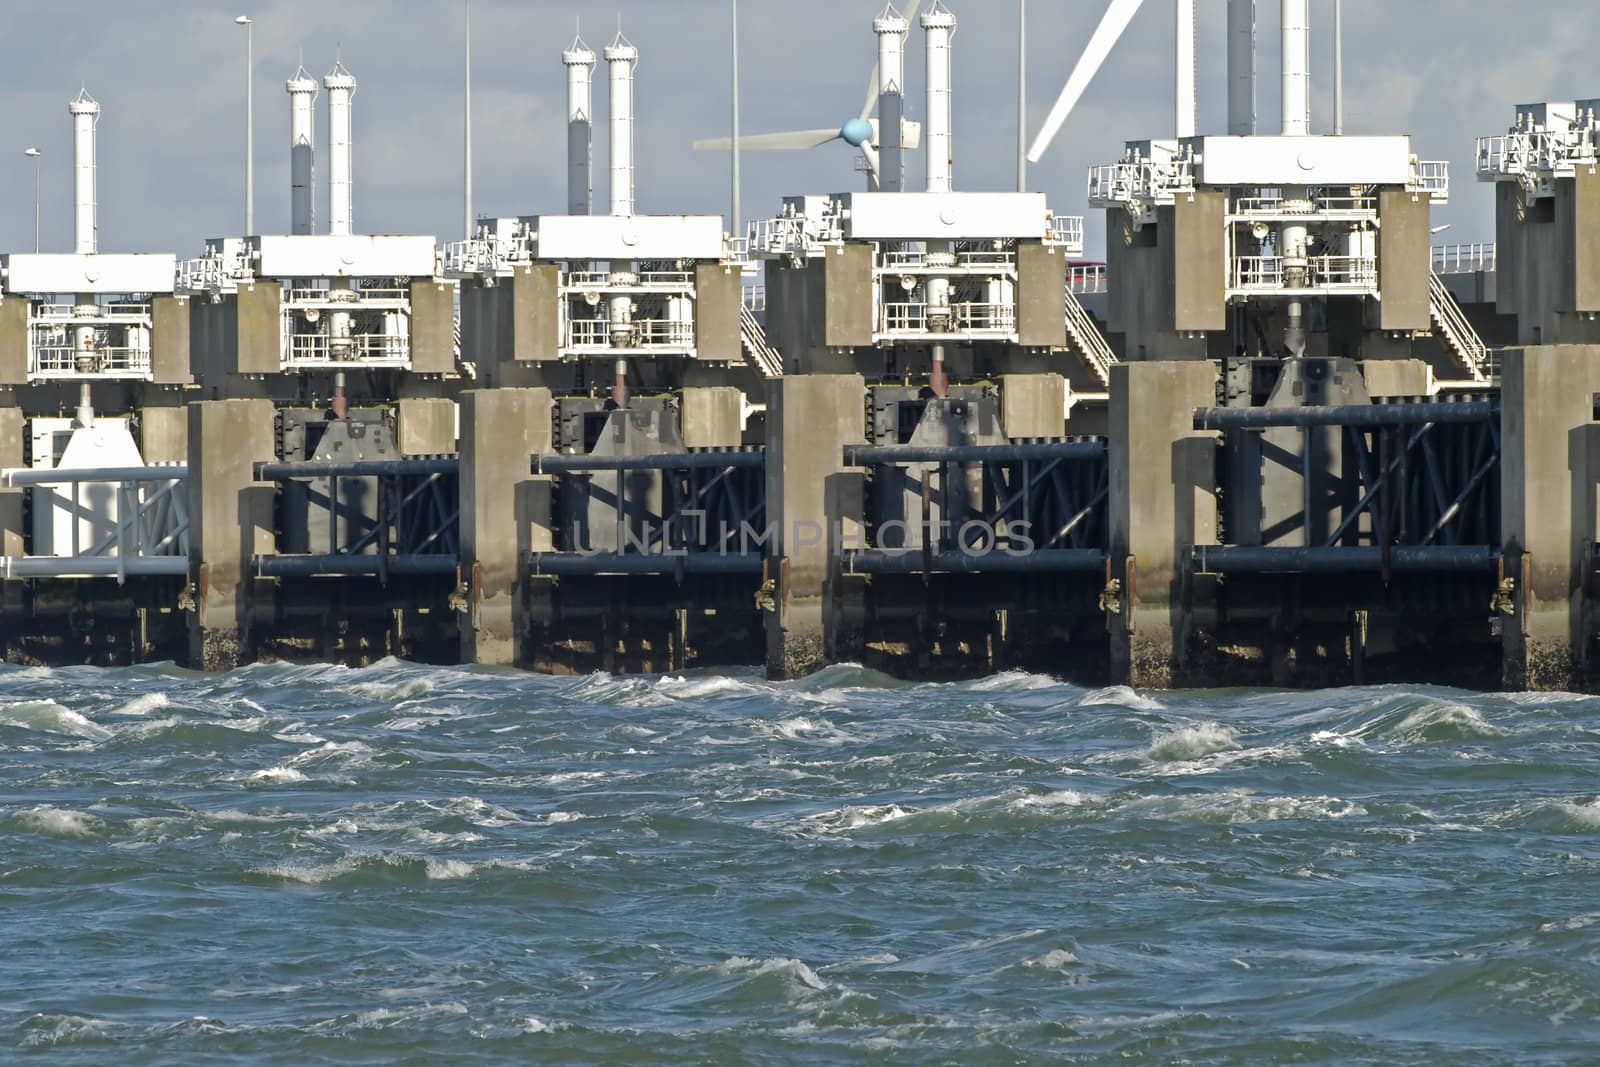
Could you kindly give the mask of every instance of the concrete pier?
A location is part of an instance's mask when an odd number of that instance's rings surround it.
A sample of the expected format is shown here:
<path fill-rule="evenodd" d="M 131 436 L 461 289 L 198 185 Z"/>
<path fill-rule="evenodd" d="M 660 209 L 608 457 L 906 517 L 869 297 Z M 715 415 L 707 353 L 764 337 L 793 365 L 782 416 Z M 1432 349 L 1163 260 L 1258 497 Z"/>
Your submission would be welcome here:
<path fill-rule="evenodd" d="M 1214 403 L 1217 374 L 1210 362 L 1148 362 L 1117 365 L 1112 372 L 1110 412 L 1110 578 L 1105 598 L 1111 637 L 1111 678 L 1138 687 L 1169 688 L 1188 662 L 1192 632 L 1182 591 L 1189 547 L 1216 543 L 1215 435 L 1194 430 L 1194 410 Z"/>
<path fill-rule="evenodd" d="M 1585 592 L 1596 530 L 1596 483 L 1600 476 L 1596 442 L 1595 399 L 1600 392 L 1600 345 L 1561 345 L 1507 351 L 1502 370 L 1503 439 L 1502 488 L 1505 561 L 1501 588 L 1512 595 L 1497 598 L 1504 646 L 1504 686 L 1513 690 L 1569 690 L 1581 688 L 1589 676 L 1587 638 L 1592 631 Z"/>
<path fill-rule="evenodd" d="M 273 542 L 273 486 L 254 480 L 254 464 L 274 459 L 274 407 L 266 399 L 193 402 L 189 407 L 188 439 L 191 591 L 193 603 L 190 625 L 190 666 L 205 670 L 226 670 L 249 661 L 252 636 L 252 576 L 249 563 L 256 554 L 271 551 Z"/>
<path fill-rule="evenodd" d="M 766 475 L 768 525 L 772 540 L 768 543 L 766 580 L 762 594 L 767 607 L 767 675 L 774 679 L 799 677 L 821 668 L 846 649 L 838 649 L 833 580 L 837 554 L 832 548 L 840 540 L 860 546 L 864 474 L 843 466 L 844 446 L 864 443 L 863 414 L 865 379 L 856 374 L 817 374 L 786 377 L 770 384 Z"/>
<path fill-rule="evenodd" d="M 518 663 L 524 626 L 523 559 L 526 552 L 548 547 L 549 482 L 531 475 L 530 456 L 551 450 L 551 392 L 541 388 L 503 388 L 467 391 L 461 395 L 460 488 L 462 502 L 460 576 L 462 588 L 461 653 L 462 662 L 508 666 Z M 545 544 L 536 543 L 536 535 L 542 532 Z"/>

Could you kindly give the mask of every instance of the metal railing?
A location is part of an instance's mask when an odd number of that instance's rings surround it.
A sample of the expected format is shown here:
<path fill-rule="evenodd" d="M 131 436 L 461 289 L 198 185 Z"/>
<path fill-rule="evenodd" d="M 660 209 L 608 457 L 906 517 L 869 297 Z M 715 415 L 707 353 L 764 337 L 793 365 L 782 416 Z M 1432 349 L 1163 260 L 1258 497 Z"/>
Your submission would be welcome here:
<path fill-rule="evenodd" d="M 355 311 L 367 306 L 380 303 L 408 303 L 411 295 L 407 290 L 390 287 L 364 287 L 356 289 L 338 290 L 323 286 L 291 288 L 284 296 L 284 305 L 304 306 Z M 335 298 L 331 295 L 336 292 L 355 295 L 356 299 Z"/>
<path fill-rule="evenodd" d="M 1091 166 L 1088 179 L 1088 200 L 1095 207 L 1124 206 L 1130 208 L 1172 203 L 1177 194 L 1194 190 L 1194 174 L 1192 162 L 1187 159 L 1174 159 L 1160 163 L 1142 159 Z"/>
<path fill-rule="evenodd" d="M 925 303 L 898 302 L 881 304 L 879 323 L 880 333 L 887 335 L 964 334 L 1010 334 L 1015 332 L 1015 307 L 1008 303 L 1002 304 L 958 302 L 949 305 L 949 324 L 947 329 L 934 330 L 929 322 L 929 306 Z"/>
<path fill-rule="evenodd" d="M 1432 268 L 1435 274 L 1450 275 L 1475 273 L 1495 270 L 1497 245 L 1493 242 L 1436 245 L 1432 250 Z"/>
<path fill-rule="evenodd" d="M 1490 350 L 1438 274 L 1430 272 L 1430 308 L 1433 321 L 1445 344 L 1472 382 L 1479 383 L 1489 381 Z"/>
<path fill-rule="evenodd" d="M 631 272 L 632 282 L 619 282 L 614 280 L 617 275 L 604 271 L 572 271 L 565 273 L 562 279 L 562 289 L 573 290 L 625 293 L 642 290 L 658 290 L 677 291 L 694 290 L 694 273 L 685 271 L 665 271 Z"/>
<path fill-rule="evenodd" d="M 1108 291 L 1106 263 L 1070 265 L 1068 269 L 1067 285 L 1069 292 L 1079 295 L 1101 294 Z"/>
<path fill-rule="evenodd" d="M 371 334 L 356 334 L 347 339 L 349 346 L 348 356 L 335 358 L 333 341 L 328 335 L 320 333 L 288 334 L 285 339 L 284 367 L 333 366 L 348 364 L 407 366 L 410 358 L 409 337 L 401 335 Z"/>
<path fill-rule="evenodd" d="M 1449 163 L 1445 161 L 1418 161 L 1413 164 L 1410 187 L 1413 191 L 1427 194 L 1434 203 L 1448 203 L 1450 185 L 1449 174 Z"/>
<path fill-rule="evenodd" d="M 666 320 L 636 319 L 627 325 L 628 341 L 622 344 L 612 344 L 612 325 L 606 318 L 567 320 L 563 348 L 593 352 L 617 349 L 656 349 L 679 352 L 692 349 L 696 340 L 693 323 Z"/>
<path fill-rule="evenodd" d="M 29 376 L 33 378 L 58 378 L 89 379 L 119 377 L 124 378 L 149 378 L 152 372 L 151 349 L 147 346 L 116 346 L 99 344 L 88 354 L 92 360 L 92 370 L 80 371 L 78 361 L 81 354 L 68 339 L 59 343 L 35 343 L 31 344 Z"/>
<path fill-rule="evenodd" d="M 1597 159 L 1595 131 L 1587 126 L 1573 126 L 1558 132 L 1551 130 L 1516 131 L 1477 139 L 1477 169 L 1480 179 L 1493 180 L 1503 177 L 1542 176 L 1546 177 L 1569 176 L 1577 165 L 1595 163 Z"/>
<path fill-rule="evenodd" d="M 743 305 L 747 311 L 764 313 L 767 306 L 767 296 L 764 284 L 746 285 L 742 287 L 742 299 Z"/>
<path fill-rule="evenodd" d="M 1015 252 L 986 249 L 955 252 L 955 265 L 930 263 L 930 252 L 915 250 L 881 251 L 878 257 L 879 269 L 893 273 L 929 270 L 937 272 L 974 272 L 988 274 L 999 272 L 1014 272 L 1016 260 Z"/>
<path fill-rule="evenodd" d="M 750 308 L 746 306 L 741 308 L 741 341 L 746 358 L 764 378 L 770 379 L 782 377 L 784 372 L 781 354 L 769 342 L 762 325 L 755 317 Z"/>
<path fill-rule="evenodd" d="M 1111 366 L 1118 361 L 1116 356 L 1091 316 L 1082 306 L 1070 286 L 1065 293 L 1065 313 L 1068 333 L 1091 371 L 1101 385 L 1108 386 Z"/>
<path fill-rule="evenodd" d="M 1065 247 L 1069 255 L 1081 254 L 1084 242 L 1084 219 L 1080 216 L 1059 216 L 1052 216 L 1050 227 L 1050 242 Z"/>
<path fill-rule="evenodd" d="M 1321 256 L 1307 257 L 1304 284 L 1289 286 L 1286 277 L 1284 256 L 1244 256 L 1234 258 L 1230 265 L 1230 291 L 1266 293 L 1282 291 L 1307 292 L 1375 292 L 1378 282 L 1377 258 L 1362 256 Z"/>
<path fill-rule="evenodd" d="M 1353 217 L 1359 218 L 1376 217 L 1378 209 L 1378 199 L 1370 196 L 1329 195 L 1324 191 L 1314 191 L 1310 196 L 1287 198 L 1279 191 L 1269 191 L 1263 194 L 1239 197 L 1234 200 L 1231 214 L 1236 218 L 1270 219 L 1287 218 L 1310 218 L 1318 216 Z"/>

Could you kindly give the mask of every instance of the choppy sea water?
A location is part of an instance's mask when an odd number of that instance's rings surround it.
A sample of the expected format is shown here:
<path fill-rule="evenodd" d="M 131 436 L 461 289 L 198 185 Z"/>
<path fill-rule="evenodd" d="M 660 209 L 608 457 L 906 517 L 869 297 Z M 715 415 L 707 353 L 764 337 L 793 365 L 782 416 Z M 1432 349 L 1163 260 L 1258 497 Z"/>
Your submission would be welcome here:
<path fill-rule="evenodd" d="M 1600 700 L 1389 688 L 1300 693 L 1149 694 L 1077 688 L 1022 673 L 961 685 L 905 685 L 851 666 L 785 685 L 731 676 L 554 678 L 388 663 L 366 670 L 268 665 L 212 677 L 158 667 L 119 671 L 0 669 L 0 1059 L 86 1063 L 924 1063 L 1143 1062 L 1533 1063 L 1592 1059 L 1600 1027 Z"/>

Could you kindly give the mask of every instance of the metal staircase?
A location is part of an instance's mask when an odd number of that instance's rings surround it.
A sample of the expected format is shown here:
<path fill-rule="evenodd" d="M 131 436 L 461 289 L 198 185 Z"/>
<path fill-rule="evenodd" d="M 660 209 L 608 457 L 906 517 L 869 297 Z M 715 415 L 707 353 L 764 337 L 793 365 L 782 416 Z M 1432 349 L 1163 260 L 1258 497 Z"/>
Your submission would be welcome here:
<path fill-rule="evenodd" d="M 1070 337 L 1099 383 L 1103 386 L 1109 386 L 1110 367 L 1118 360 L 1090 314 L 1085 310 L 1070 287 L 1065 291 L 1065 312 L 1067 329 Z"/>
<path fill-rule="evenodd" d="M 768 341 L 763 327 L 748 307 L 741 305 L 741 338 L 746 360 L 766 379 L 780 378 L 784 375 L 782 356 Z"/>
<path fill-rule="evenodd" d="M 1430 271 L 1430 306 L 1436 334 L 1473 382 L 1488 382 L 1491 375 L 1491 351 L 1472 326 L 1465 313 L 1438 274 Z"/>

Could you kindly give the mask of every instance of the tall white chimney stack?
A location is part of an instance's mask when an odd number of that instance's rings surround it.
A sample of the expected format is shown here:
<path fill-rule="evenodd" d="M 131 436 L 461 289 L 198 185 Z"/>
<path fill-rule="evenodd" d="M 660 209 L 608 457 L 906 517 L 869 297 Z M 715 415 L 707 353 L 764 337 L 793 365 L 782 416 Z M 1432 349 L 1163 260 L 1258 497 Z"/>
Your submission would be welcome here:
<path fill-rule="evenodd" d="M 588 215 L 592 213 L 592 190 L 593 73 L 597 58 L 579 36 L 562 55 L 567 77 L 568 137 L 568 214 L 573 215 Z"/>
<path fill-rule="evenodd" d="M 352 97 L 357 85 L 356 78 L 336 59 L 336 65 L 323 80 L 323 87 L 327 90 L 329 111 L 329 234 L 347 236 L 352 233 L 353 220 L 352 159 Z"/>
<path fill-rule="evenodd" d="M 98 249 L 96 180 L 96 127 L 101 108 L 84 88 L 69 104 L 69 111 L 72 116 L 74 135 L 75 218 L 75 251 L 80 254 L 95 253 Z"/>
<path fill-rule="evenodd" d="M 904 50 L 908 27 L 908 22 L 890 7 L 872 23 L 877 36 L 879 81 L 878 88 L 879 147 L 880 151 L 879 186 L 883 192 L 904 192 L 904 166 L 903 127 L 905 80 L 904 73 Z"/>
<path fill-rule="evenodd" d="M 926 38 L 926 56 L 927 130 L 924 138 L 926 151 L 926 191 L 931 192 L 950 192 L 953 186 L 952 87 L 951 43 L 956 27 L 956 18 L 939 0 L 935 0 L 932 8 L 923 14 L 919 20 Z"/>
<path fill-rule="evenodd" d="M 314 103 L 319 87 L 302 66 L 285 85 L 290 98 L 291 186 L 291 234 L 307 235 L 314 232 L 314 160 L 315 156 Z"/>
<path fill-rule="evenodd" d="M 608 65 L 610 89 L 610 177 L 611 215 L 632 215 L 634 211 L 634 143 L 633 131 L 634 75 L 640 52 L 619 32 L 612 44 L 604 49 L 604 57 Z"/>
<path fill-rule="evenodd" d="M 1310 43 L 1309 0 L 1282 0 L 1282 134 L 1286 136 L 1307 135 L 1311 133 Z"/>
<path fill-rule="evenodd" d="M 1257 132 L 1256 97 L 1256 46 L 1257 0 L 1228 0 L 1227 9 L 1228 133 L 1235 136 L 1253 135 Z"/>
<path fill-rule="evenodd" d="M 1196 0 L 1176 0 L 1176 44 L 1175 67 L 1176 89 L 1175 112 L 1176 117 L 1175 130 L 1177 138 L 1193 137 L 1197 131 L 1196 50 Z"/>

